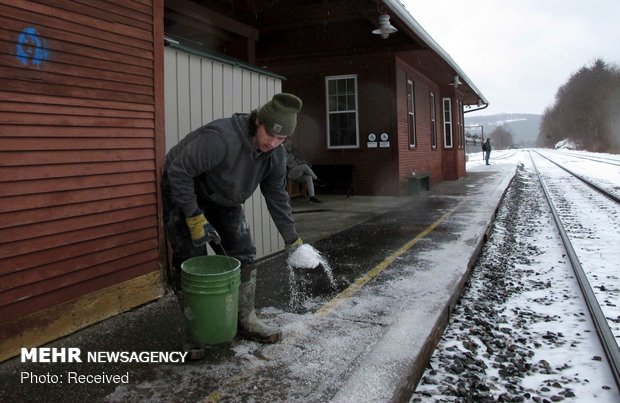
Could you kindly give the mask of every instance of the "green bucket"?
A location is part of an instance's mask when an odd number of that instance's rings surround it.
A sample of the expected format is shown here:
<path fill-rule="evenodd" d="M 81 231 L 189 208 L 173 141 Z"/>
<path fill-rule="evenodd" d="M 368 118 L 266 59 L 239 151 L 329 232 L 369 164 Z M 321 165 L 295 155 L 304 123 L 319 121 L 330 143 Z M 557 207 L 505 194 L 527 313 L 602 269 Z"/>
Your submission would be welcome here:
<path fill-rule="evenodd" d="M 182 274 L 182 284 L 184 311 L 186 322 L 186 330 L 189 341 L 202 344 L 212 345 L 229 342 L 235 337 L 237 330 L 238 306 L 238 300 L 240 281 L 240 261 L 234 258 L 225 256 L 198 256 L 187 260 L 181 264 Z"/>

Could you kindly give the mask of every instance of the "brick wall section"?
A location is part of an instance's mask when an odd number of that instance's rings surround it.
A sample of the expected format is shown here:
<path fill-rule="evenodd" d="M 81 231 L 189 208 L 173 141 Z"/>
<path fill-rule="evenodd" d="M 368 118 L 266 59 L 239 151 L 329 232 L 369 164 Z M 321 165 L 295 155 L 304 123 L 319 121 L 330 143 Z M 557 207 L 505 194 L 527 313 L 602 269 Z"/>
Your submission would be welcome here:
<path fill-rule="evenodd" d="M 398 99 L 399 110 L 397 114 L 400 135 L 399 140 L 399 174 L 401 182 L 414 171 L 427 173 L 431 174 L 431 183 L 436 183 L 443 180 L 442 163 L 442 147 L 440 101 L 440 88 L 405 63 L 397 62 L 397 79 L 396 88 Z M 408 78 L 414 82 L 415 94 L 416 136 L 417 145 L 413 149 L 409 144 L 407 114 L 407 102 L 406 85 Z M 437 148 L 432 147 L 430 124 L 430 91 L 435 93 Z"/>

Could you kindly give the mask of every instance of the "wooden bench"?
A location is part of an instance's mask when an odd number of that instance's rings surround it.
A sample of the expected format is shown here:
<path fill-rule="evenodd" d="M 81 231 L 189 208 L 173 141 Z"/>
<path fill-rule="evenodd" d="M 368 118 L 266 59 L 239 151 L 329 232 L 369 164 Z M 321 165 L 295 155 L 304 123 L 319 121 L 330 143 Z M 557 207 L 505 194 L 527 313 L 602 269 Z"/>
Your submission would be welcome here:
<path fill-rule="evenodd" d="M 411 175 L 407 177 L 409 188 L 409 194 L 419 194 L 421 188 L 425 189 L 426 191 L 430 191 L 430 174 L 424 173 L 416 173 L 415 175 Z"/>
<path fill-rule="evenodd" d="M 287 180 L 287 184 L 286 188 L 289 195 L 289 198 L 292 199 L 298 197 L 305 197 L 307 194 L 307 188 L 305 184 L 303 183 L 296 182 L 291 180 Z"/>

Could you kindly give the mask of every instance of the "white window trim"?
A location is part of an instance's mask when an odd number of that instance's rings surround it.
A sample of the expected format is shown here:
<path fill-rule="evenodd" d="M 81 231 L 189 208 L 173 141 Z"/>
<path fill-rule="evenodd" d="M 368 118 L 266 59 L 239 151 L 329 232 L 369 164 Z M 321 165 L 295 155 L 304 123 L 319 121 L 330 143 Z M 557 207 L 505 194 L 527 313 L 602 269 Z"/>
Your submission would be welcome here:
<path fill-rule="evenodd" d="M 436 150 L 437 146 L 437 129 L 436 124 L 437 126 L 436 96 L 434 92 L 430 90 L 429 95 L 429 100 L 431 104 L 430 108 L 431 139 L 431 148 Z"/>
<path fill-rule="evenodd" d="M 413 80 L 407 78 L 407 116 L 408 136 L 409 148 L 412 149 L 417 147 L 416 117 L 415 115 L 416 111 L 415 104 L 415 86 Z M 409 109 L 409 91 L 411 88 L 411 112 Z M 411 141 L 413 136 L 413 142 Z M 409 117 L 412 116 L 412 119 Z M 410 123 L 414 123 L 411 125 Z"/>
<path fill-rule="evenodd" d="M 454 148 L 453 126 L 452 119 L 453 121 L 452 112 L 452 101 L 450 97 L 443 97 L 442 100 L 442 116 L 443 124 L 444 144 L 444 148 Z M 447 113 L 448 111 L 449 120 L 445 120 L 446 114 L 446 99 L 448 102 L 448 106 Z M 446 140 L 449 136 L 450 140 L 450 144 L 448 147 Z M 449 125 L 449 133 L 446 133 L 446 125 Z"/>
<path fill-rule="evenodd" d="M 360 148 L 359 129 L 359 120 L 358 97 L 357 74 L 351 74 L 349 75 L 327 76 L 325 78 L 325 84 L 326 116 L 326 132 L 327 134 L 326 139 L 327 143 L 326 145 L 328 149 L 356 149 Z M 331 136 L 329 124 L 329 118 L 330 114 L 329 105 L 329 80 L 349 79 L 354 78 L 355 92 L 355 119 L 356 141 L 355 145 L 339 146 L 330 146 L 330 140 Z M 339 112 L 333 112 L 336 113 L 344 113 L 344 111 Z M 352 111 L 345 111 L 348 113 Z"/>
<path fill-rule="evenodd" d="M 463 101 L 459 101 L 459 111 L 458 109 L 460 124 L 461 126 L 459 136 L 460 140 L 459 148 L 465 148 L 465 117 L 463 105 Z"/>

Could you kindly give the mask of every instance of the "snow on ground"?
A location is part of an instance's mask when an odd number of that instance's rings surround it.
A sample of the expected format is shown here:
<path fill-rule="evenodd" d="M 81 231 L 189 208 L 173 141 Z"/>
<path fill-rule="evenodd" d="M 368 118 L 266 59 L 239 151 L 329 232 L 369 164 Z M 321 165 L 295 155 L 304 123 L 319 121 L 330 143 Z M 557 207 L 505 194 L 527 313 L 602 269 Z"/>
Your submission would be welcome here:
<path fill-rule="evenodd" d="M 587 186 L 547 160 L 538 157 L 537 164 L 544 174 L 543 176 L 555 205 L 563 207 L 556 209 L 564 225 L 565 230 L 581 262 L 591 287 L 596 290 L 601 309 L 614 333 L 620 336 L 620 273 L 618 267 L 620 260 L 620 251 L 617 246 L 620 238 L 620 209 L 617 202 L 594 192 Z M 577 170 L 574 157 L 569 157 L 570 161 L 562 161 L 571 165 L 571 170 Z M 605 169 L 604 171 L 620 170 L 620 164 L 617 169 Z M 599 164 L 599 171 L 606 165 Z M 580 167 L 579 172 L 584 171 L 589 171 Z M 616 340 L 620 345 L 620 337 Z M 596 178 L 597 183 L 601 180 Z"/>
<path fill-rule="evenodd" d="M 571 170 L 587 179 L 595 180 L 598 185 L 618 197 L 620 197 L 620 155 L 585 152 L 581 151 L 571 151 L 565 150 L 554 152 L 546 150 L 539 151 L 544 155 L 552 156 L 555 160 L 567 165 Z M 597 159 L 612 162 L 619 165 L 602 165 L 596 162 Z"/>
<path fill-rule="evenodd" d="M 524 151 L 494 151 L 491 155 L 492 164 L 516 164 L 521 167 L 500 209 L 490 237 L 472 274 L 467 290 L 453 312 L 451 319 L 411 402 L 522 401 L 548 402 L 566 400 L 584 402 L 620 402 L 620 395 L 609 370 L 572 272 L 533 170 L 528 153 Z M 581 170 L 605 179 L 616 186 L 620 185 L 614 169 L 601 170 L 599 163 L 579 162 Z M 467 171 L 488 169 L 478 154 L 469 157 Z"/>

